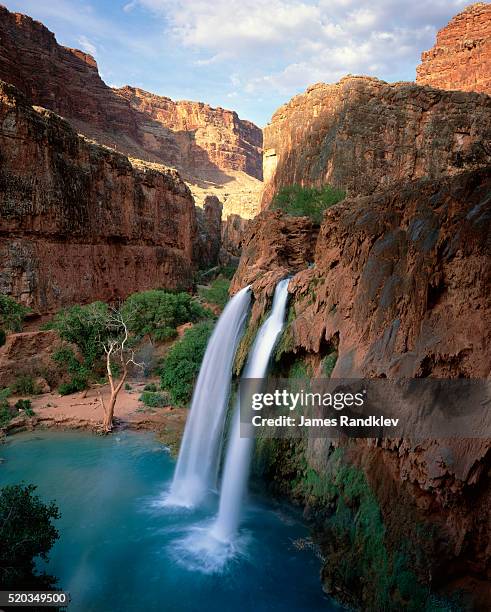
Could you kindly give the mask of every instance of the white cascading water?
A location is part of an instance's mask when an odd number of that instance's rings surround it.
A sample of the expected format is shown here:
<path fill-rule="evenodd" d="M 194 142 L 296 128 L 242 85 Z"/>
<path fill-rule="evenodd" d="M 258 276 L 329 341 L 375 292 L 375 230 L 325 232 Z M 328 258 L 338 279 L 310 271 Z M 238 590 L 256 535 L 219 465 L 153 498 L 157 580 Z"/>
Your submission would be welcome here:
<path fill-rule="evenodd" d="M 223 543 L 230 543 L 236 535 L 239 526 L 242 504 L 246 492 L 253 445 L 254 441 L 252 437 L 240 437 L 240 404 L 238 399 L 236 406 L 227 451 L 223 474 L 220 501 L 218 515 L 210 531 L 211 536 Z M 272 352 L 284 326 L 288 293 L 289 278 L 279 282 L 275 290 L 271 314 L 259 330 L 248 358 L 242 377 L 246 379 L 263 379 L 266 375 Z"/>
<path fill-rule="evenodd" d="M 250 305 L 250 287 L 245 287 L 229 301 L 218 321 L 207 347 L 194 392 L 171 488 L 165 501 L 166 505 L 192 507 L 200 503 L 209 491 L 216 486 L 220 449 L 230 390 L 233 363 L 237 347 L 243 332 Z"/>

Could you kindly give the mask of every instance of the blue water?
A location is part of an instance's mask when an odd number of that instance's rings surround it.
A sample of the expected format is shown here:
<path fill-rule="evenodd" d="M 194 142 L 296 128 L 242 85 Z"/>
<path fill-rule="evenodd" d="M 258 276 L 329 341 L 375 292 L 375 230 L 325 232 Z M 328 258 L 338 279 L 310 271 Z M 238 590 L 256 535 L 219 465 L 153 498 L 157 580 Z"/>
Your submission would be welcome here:
<path fill-rule="evenodd" d="M 173 511 L 161 503 L 172 477 L 175 463 L 151 434 L 127 432 L 101 437 L 81 433 L 35 432 L 15 435 L 0 447 L 0 485 L 23 482 L 37 484 L 39 495 L 46 501 L 55 500 L 61 511 L 61 519 L 56 522 L 61 536 L 51 551 L 49 564 L 40 566 L 59 578 L 59 586 L 70 593 L 72 600 L 68 612 L 191 611 L 280 611 L 338 610 L 337 606 L 322 594 L 319 578 L 320 561 L 311 549 L 299 547 L 299 539 L 308 537 L 307 531 L 290 507 L 274 504 L 265 498 L 253 497 L 249 500 L 239 538 L 236 557 L 218 573 L 204 573 L 200 559 L 186 553 L 186 545 L 200 537 L 200 529 L 216 514 L 217 500 L 212 499 L 207 509 L 200 512 Z"/>

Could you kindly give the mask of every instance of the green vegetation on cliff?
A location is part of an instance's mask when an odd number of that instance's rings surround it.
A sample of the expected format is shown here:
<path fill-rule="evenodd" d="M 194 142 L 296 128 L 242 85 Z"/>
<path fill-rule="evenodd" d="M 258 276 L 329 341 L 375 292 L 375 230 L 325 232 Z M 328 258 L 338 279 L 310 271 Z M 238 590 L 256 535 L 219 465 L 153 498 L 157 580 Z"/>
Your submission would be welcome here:
<path fill-rule="evenodd" d="M 191 399 L 194 384 L 198 374 L 208 341 L 213 331 L 214 321 L 203 321 L 186 330 L 182 337 L 170 349 L 163 361 L 160 373 L 162 388 L 168 391 L 173 402 L 178 405 L 187 405 Z"/>
<path fill-rule="evenodd" d="M 396 539 L 384 520 L 379 502 L 362 469 L 347 463 L 343 449 L 337 448 L 328 452 L 326 468 L 321 471 L 314 469 L 307 459 L 306 441 L 296 440 L 277 440 L 258 438 L 254 460 L 254 472 L 266 479 L 274 492 L 288 496 L 294 501 L 305 506 L 307 514 L 314 518 L 313 530 L 324 559 L 321 575 L 324 587 L 349 605 L 358 606 L 362 604 L 365 610 L 428 612 L 459 610 L 459 606 L 443 600 L 431 593 L 431 585 L 428 580 L 434 562 L 433 535 L 430 528 L 422 524 L 407 523 L 401 515 L 400 535 Z"/>
<path fill-rule="evenodd" d="M 297 184 L 281 188 L 274 197 L 271 206 L 272 209 L 279 209 L 292 216 L 308 216 L 316 223 L 321 223 L 323 214 L 326 209 L 344 199 L 346 194 L 343 190 L 326 185 L 320 188 L 310 187 L 304 187 Z"/>

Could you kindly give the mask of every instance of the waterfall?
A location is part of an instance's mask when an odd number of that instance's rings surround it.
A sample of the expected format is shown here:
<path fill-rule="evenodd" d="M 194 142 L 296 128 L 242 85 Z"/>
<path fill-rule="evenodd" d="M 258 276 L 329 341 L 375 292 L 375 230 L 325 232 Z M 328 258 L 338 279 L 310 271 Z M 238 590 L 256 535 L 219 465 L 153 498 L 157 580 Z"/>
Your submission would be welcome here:
<path fill-rule="evenodd" d="M 252 450 L 254 441 L 251 437 L 241 439 L 240 432 L 240 399 L 238 399 L 235 408 L 224 468 L 218 516 L 211 528 L 210 534 L 219 541 L 227 543 L 233 539 L 238 529 L 242 504 L 247 487 Z M 278 283 L 275 291 L 271 313 L 259 330 L 248 357 L 242 378 L 247 379 L 263 379 L 266 375 L 271 355 L 284 325 L 288 293 L 289 279 L 284 279 Z"/>
<path fill-rule="evenodd" d="M 218 462 L 231 382 L 233 362 L 238 344 L 243 332 L 250 305 L 250 287 L 245 287 L 229 301 L 218 321 L 207 347 L 194 392 L 170 492 L 165 504 L 189 507 L 195 506 L 202 500 L 208 491 L 216 486 Z"/>

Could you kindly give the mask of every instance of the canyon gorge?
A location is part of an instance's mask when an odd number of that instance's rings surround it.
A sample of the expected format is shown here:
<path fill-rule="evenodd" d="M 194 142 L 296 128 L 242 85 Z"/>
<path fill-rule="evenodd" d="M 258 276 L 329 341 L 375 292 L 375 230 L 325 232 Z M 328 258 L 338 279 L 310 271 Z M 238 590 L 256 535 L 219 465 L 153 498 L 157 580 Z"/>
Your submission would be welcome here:
<path fill-rule="evenodd" d="M 278 282 L 291 275 L 285 328 L 273 359 L 273 374 L 288 377 L 381 378 L 490 378 L 491 369 L 491 4 L 478 3 L 464 9 L 439 31 L 434 48 L 423 52 L 415 82 L 389 83 L 367 76 L 347 76 L 334 84 L 317 83 L 278 108 L 263 131 L 231 111 L 198 102 L 176 101 L 132 87 L 110 88 L 100 78 L 95 60 L 85 52 L 60 46 L 51 32 L 32 18 L 0 8 L 0 288 L 42 316 L 73 304 L 100 299 L 112 303 L 136 291 L 154 288 L 193 290 L 196 271 L 232 262 L 238 265 L 229 290 L 232 297 L 251 285 L 251 313 L 234 365 L 239 375 L 256 333 L 267 319 Z M 257 439 L 252 475 L 273 493 L 300 505 L 319 551 L 323 591 L 350 607 L 363 610 L 489 609 L 491 605 L 491 443 L 489 439 L 453 439 L 283 440 Z M 327 184 L 345 191 L 346 197 L 325 211 L 320 224 L 307 216 L 289 216 L 275 205 L 275 194 L 287 187 L 320 188 Z M 461 608 L 441 607 L 455 596 Z M 8 343 L 8 369 L 12 371 L 12 342 Z"/>

